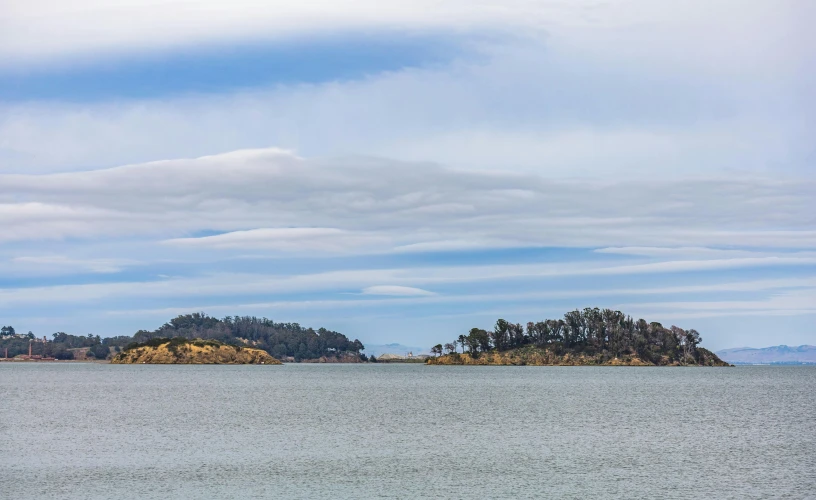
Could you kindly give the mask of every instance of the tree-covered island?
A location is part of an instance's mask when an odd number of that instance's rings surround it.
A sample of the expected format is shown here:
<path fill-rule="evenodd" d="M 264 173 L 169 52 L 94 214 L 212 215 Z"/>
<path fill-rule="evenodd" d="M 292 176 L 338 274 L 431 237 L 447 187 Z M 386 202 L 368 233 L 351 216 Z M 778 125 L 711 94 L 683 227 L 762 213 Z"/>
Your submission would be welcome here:
<path fill-rule="evenodd" d="M 229 316 L 219 319 L 203 313 L 178 315 L 155 330 L 140 330 L 133 335 L 102 338 L 97 335 L 77 336 L 60 332 L 53 334 L 51 339 L 35 336 L 32 332 L 20 335 L 12 326 L 4 326 L 0 332 L 0 358 L 19 359 L 44 360 L 50 359 L 71 360 L 116 359 L 120 362 L 147 362 L 147 357 L 163 363 L 171 359 L 166 351 L 179 355 L 176 363 L 201 362 L 205 359 L 221 360 L 216 362 L 227 362 L 231 355 L 238 362 L 247 362 L 247 354 L 258 350 L 279 361 L 306 362 L 361 362 L 367 359 L 363 353 L 364 345 L 358 340 L 351 340 L 341 333 L 323 328 L 315 330 L 296 323 L 277 323 L 269 319 L 246 316 Z M 146 358 L 133 361 L 137 348 Z M 184 354 L 196 353 L 192 362 Z M 201 349 L 214 351 L 205 357 Z M 254 359 L 262 360 L 257 353 Z"/>
<path fill-rule="evenodd" d="M 200 312 L 177 316 L 154 331 L 139 330 L 132 338 L 132 342 L 141 343 L 158 338 L 166 339 L 180 337 L 191 340 L 197 339 L 217 341 L 226 344 L 256 348 L 265 351 L 275 358 L 283 361 L 306 362 L 358 362 L 362 360 L 361 351 L 365 348 L 359 340 L 351 340 L 341 333 L 323 328 L 316 329 L 306 328 L 297 323 L 277 323 L 269 319 L 246 316 L 229 316 L 219 319 Z"/>
<path fill-rule="evenodd" d="M 643 319 L 635 320 L 619 311 L 595 308 L 567 312 L 563 318 L 528 323 L 524 326 L 498 319 L 492 331 L 475 328 L 446 344 L 438 344 L 431 349 L 436 356 L 428 359 L 427 363 L 433 365 L 609 365 L 632 366 L 730 366 L 710 351 L 699 346 L 702 340 L 700 334 L 694 329 L 687 330 L 674 326 L 667 328 L 656 322 L 648 322 Z"/>

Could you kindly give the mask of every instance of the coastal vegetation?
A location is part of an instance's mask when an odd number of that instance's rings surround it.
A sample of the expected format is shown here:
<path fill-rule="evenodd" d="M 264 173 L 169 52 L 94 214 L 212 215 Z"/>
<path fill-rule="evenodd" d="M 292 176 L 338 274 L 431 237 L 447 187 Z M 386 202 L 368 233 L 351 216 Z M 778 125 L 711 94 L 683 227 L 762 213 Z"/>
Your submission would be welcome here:
<path fill-rule="evenodd" d="M 699 346 L 703 339 L 695 329 L 685 330 L 674 325 L 668 328 L 656 322 L 648 322 L 643 319 L 635 320 L 630 316 L 610 309 L 586 308 L 567 312 L 562 319 L 552 319 L 536 322 L 529 322 L 524 326 L 499 319 L 491 332 L 474 327 L 467 335 L 460 335 L 450 343 L 435 345 L 431 351 L 437 356 L 428 359 L 427 364 L 522 365 L 618 365 L 641 366 L 691 365 L 712 366 L 729 366 L 713 353 Z"/>
<path fill-rule="evenodd" d="M 188 339 L 216 340 L 225 344 L 254 347 L 265 351 L 277 359 L 294 361 L 317 360 L 360 360 L 360 352 L 365 348 L 359 340 L 351 340 L 341 333 L 321 328 L 317 330 L 302 327 L 299 323 L 276 323 L 269 319 L 246 316 L 227 317 L 220 319 L 201 313 L 194 313 L 177 316 L 154 331 L 139 330 L 132 338 L 132 342 L 144 342 L 152 339 L 182 337 Z"/>
<path fill-rule="evenodd" d="M 107 358 L 111 350 L 112 345 L 97 335 L 90 334 L 86 336 L 70 335 L 63 332 L 54 333 L 51 339 L 37 337 L 31 332 L 24 334 L 17 333 L 12 326 L 4 326 L 0 331 L 0 357 L 7 355 L 12 358 L 19 355 L 27 355 L 30 351 L 33 355 L 61 360 L 74 360 L 81 352 L 84 359 L 103 359 Z"/>
<path fill-rule="evenodd" d="M 112 358 L 110 363 L 119 364 L 267 364 L 267 365 L 282 363 L 270 355 L 266 351 L 259 349 L 226 344 L 214 340 L 188 339 L 183 337 L 169 338 L 160 338 L 156 337 L 142 343 L 132 343 Z"/>
<path fill-rule="evenodd" d="M 351 340 L 341 333 L 323 328 L 315 329 L 304 327 L 297 323 L 277 323 L 269 319 L 246 316 L 229 316 L 219 319 L 203 313 L 195 313 L 177 316 L 155 330 L 140 330 L 132 336 L 121 336 L 101 338 L 97 335 L 77 336 L 60 332 L 53 334 L 53 339 L 38 338 L 32 332 L 21 336 L 11 325 L 0 328 L 0 356 L 4 355 L 7 347 L 9 357 L 28 354 L 30 347 L 32 354 L 43 357 L 61 359 L 105 359 L 115 355 L 124 349 L 130 349 L 137 345 L 179 338 L 189 340 L 214 341 L 225 345 L 258 349 L 279 360 L 299 362 L 303 361 L 322 362 L 359 362 L 367 360 L 362 353 L 364 346 L 359 340 Z"/>

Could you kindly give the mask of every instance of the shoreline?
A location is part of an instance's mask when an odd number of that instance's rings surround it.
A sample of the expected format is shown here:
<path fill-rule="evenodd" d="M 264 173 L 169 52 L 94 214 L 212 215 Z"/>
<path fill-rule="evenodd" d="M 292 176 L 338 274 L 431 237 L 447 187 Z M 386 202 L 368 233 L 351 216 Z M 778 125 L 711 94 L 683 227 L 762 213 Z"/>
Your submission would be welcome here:
<path fill-rule="evenodd" d="M 645 360 L 635 355 L 627 355 L 608 359 L 604 353 L 589 354 L 580 352 L 568 352 L 560 354 L 548 349 L 539 349 L 526 347 L 504 351 L 491 351 L 479 353 L 475 356 L 470 353 L 452 353 L 430 358 L 426 361 L 426 365 L 475 366 L 611 366 L 660 367 L 671 366 L 694 367 L 730 367 L 734 366 L 700 348 L 702 355 L 694 359 L 694 362 L 686 362 L 662 356 L 655 361 Z"/>

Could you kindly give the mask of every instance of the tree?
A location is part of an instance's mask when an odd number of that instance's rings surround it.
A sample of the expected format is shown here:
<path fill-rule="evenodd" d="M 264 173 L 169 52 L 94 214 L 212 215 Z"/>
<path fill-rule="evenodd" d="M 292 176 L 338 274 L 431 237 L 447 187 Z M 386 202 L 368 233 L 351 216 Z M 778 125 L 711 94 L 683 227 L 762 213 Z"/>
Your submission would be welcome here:
<path fill-rule="evenodd" d="M 521 324 L 508 324 L 508 332 L 510 345 L 514 347 L 518 347 L 524 344 L 525 340 L 524 329 Z"/>
<path fill-rule="evenodd" d="M 581 312 L 577 310 L 575 310 L 565 314 L 564 319 L 565 329 L 563 341 L 568 347 L 581 342 L 585 336 L 583 335 L 584 327 L 584 318 Z"/>
<path fill-rule="evenodd" d="M 59 360 L 73 360 L 74 358 L 74 354 L 72 351 L 64 350 L 59 350 L 53 354 L 54 357 Z"/>
<path fill-rule="evenodd" d="M 505 320 L 500 318 L 496 322 L 492 334 L 492 338 L 493 344 L 497 350 L 503 350 L 508 344 L 508 337 L 509 323 Z"/>
<path fill-rule="evenodd" d="M 599 351 L 605 349 L 606 339 L 606 325 L 601 311 L 597 308 L 585 308 L 581 314 L 583 319 L 582 324 L 582 332 L 579 342 L 586 343 L 593 346 Z"/>
<path fill-rule="evenodd" d="M 359 352 L 363 350 L 364 350 L 364 346 L 359 340 L 355 339 L 351 344 L 349 347 L 349 350 Z"/>
<path fill-rule="evenodd" d="M 15 329 L 11 326 L 3 326 L 0 330 L 0 336 L 12 336 L 16 334 Z"/>
<path fill-rule="evenodd" d="M 97 359 L 106 359 L 110 352 L 109 347 L 106 346 L 100 343 L 92 346 L 88 349 L 88 353 Z"/>
<path fill-rule="evenodd" d="M 688 341 L 693 348 L 696 348 L 697 345 L 702 342 L 702 338 L 700 334 L 695 329 L 691 329 L 686 332 Z"/>
<path fill-rule="evenodd" d="M 480 346 L 478 339 L 472 334 L 465 337 L 466 342 L 469 350 L 472 355 L 476 355 L 479 352 Z"/>
<path fill-rule="evenodd" d="M 549 330 L 549 343 L 560 342 L 564 342 L 564 335 L 565 325 L 564 320 L 561 319 L 557 320 L 546 320 L 545 322 Z"/>
<path fill-rule="evenodd" d="M 535 345 L 542 346 L 548 344 L 556 340 L 553 337 L 553 330 L 551 326 L 551 320 L 546 321 L 540 321 L 535 323 L 531 322 L 527 323 L 528 336 Z"/>
<path fill-rule="evenodd" d="M 678 328 L 679 332 L 677 333 L 681 336 L 680 343 L 683 349 L 684 358 L 684 362 L 688 363 L 690 357 L 696 357 L 696 347 L 702 340 L 700 335 L 695 329 L 685 330 L 685 331 Z M 672 327 L 673 329 L 677 327 Z"/>
<path fill-rule="evenodd" d="M 481 351 L 485 352 L 491 350 L 490 336 L 488 332 L 482 329 L 474 328 L 470 330 L 468 337 L 468 343 L 475 348 L 476 351 Z"/>
<path fill-rule="evenodd" d="M 456 345 L 453 343 L 446 343 L 444 346 L 445 351 L 449 354 L 456 351 Z"/>
<path fill-rule="evenodd" d="M 438 355 L 442 354 L 443 348 L 442 344 L 437 344 L 431 348 L 431 352 L 437 356 L 440 356 Z"/>

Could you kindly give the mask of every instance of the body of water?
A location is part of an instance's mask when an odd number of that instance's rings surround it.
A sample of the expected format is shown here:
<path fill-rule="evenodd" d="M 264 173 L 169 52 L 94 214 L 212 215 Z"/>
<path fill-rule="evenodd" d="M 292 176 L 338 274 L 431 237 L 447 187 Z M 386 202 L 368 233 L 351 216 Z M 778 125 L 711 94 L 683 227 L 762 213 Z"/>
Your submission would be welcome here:
<path fill-rule="evenodd" d="M 816 498 L 816 367 L 656 368 L 579 367 L 477 367 L 405 365 L 139 366 L 68 363 L 0 363 L 0 421 L 3 436 L 0 451 L 0 498 L 10 498 L 558 498 Z"/>

